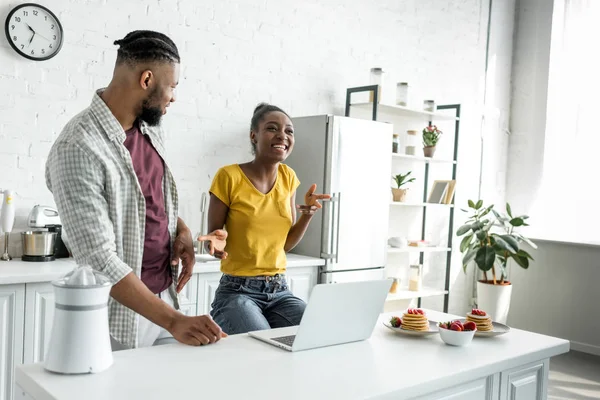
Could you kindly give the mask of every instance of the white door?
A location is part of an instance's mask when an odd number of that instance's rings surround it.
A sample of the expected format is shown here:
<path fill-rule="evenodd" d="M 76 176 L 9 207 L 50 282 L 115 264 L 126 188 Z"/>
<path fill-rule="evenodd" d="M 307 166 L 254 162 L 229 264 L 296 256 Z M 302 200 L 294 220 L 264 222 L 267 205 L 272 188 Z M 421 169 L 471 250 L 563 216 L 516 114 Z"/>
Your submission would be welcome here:
<path fill-rule="evenodd" d="M 291 268 L 286 271 L 286 278 L 290 291 L 297 297 L 308 303 L 308 301 L 312 288 L 317 284 L 318 272 L 317 273 L 318 267 L 298 267 L 294 268 Z"/>
<path fill-rule="evenodd" d="M 331 253 L 333 257 L 329 260 L 327 270 L 341 271 L 382 267 L 386 265 L 391 175 L 391 161 L 392 125 L 370 121 L 340 117 L 335 117 L 332 128 L 331 175 L 331 193 L 334 197 L 328 209 L 332 217 L 334 229 L 331 233 Z M 364 214 L 366 206 L 369 212 Z"/>
<path fill-rule="evenodd" d="M 179 295 L 180 310 L 185 314 L 189 316 L 193 316 L 197 315 L 197 301 L 198 279 L 198 274 L 193 274 L 188 282 Z"/>
<path fill-rule="evenodd" d="M 547 398 L 547 386 L 549 367 L 549 360 L 544 360 L 538 362 L 503 372 L 501 376 L 501 400 L 542 400 Z"/>
<path fill-rule="evenodd" d="M 24 356 L 24 364 L 35 363 L 44 361 L 45 356 L 50 338 L 55 308 L 54 293 L 51 283 L 32 283 L 25 286 L 25 321 Z"/>
<path fill-rule="evenodd" d="M 204 315 L 209 314 L 211 309 L 211 305 L 215 297 L 215 294 L 219 284 L 219 281 L 222 275 L 219 271 L 218 273 L 210 273 L 198 274 L 198 295 L 197 299 L 198 315 Z"/>
<path fill-rule="evenodd" d="M 0 286 L 0 400 L 13 400 L 13 395 L 14 369 L 15 365 L 22 364 L 23 360 L 23 341 L 25 284 L 17 285 L 4 285 Z"/>

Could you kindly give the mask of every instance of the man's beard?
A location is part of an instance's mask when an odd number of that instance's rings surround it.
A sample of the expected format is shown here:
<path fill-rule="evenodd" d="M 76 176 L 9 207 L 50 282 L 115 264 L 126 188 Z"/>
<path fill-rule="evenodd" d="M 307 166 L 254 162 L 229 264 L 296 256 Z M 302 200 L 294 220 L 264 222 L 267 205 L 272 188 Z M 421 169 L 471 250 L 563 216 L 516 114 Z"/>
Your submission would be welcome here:
<path fill-rule="evenodd" d="M 145 122 L 150 126 L 157 126 L 160 124 L 163 113 L 162 109 L 159 107 L 151 105 L 155 97 L 156 91 L 153 91 L 148 97 L 148 98 L 143 101 L 141 113 L 138 117 L 141 120 Z"/>

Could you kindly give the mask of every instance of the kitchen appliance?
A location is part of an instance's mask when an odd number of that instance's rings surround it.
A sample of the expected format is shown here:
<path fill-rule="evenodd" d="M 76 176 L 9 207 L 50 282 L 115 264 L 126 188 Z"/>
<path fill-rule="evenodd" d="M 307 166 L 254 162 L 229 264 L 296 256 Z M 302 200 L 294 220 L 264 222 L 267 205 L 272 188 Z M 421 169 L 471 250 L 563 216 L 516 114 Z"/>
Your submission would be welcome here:
<path fill-rule="evenodd" d="M 4 261 L 8 261 L 13 258 L 8 254 L 9 240 L 9 236 L 12 230 L 14 224 L 15 214 L 15 207 L 13 198 L 13 194 L 11 190 L 1 190 L 0 188 L 0 193 L 4 193 L 2 208 L 0 212 L 0 228 L 4 234 L 4 251 L 1 257 L 0 255 L 0 260 Z"/>
<path fill-rule="evenodd" d="M 23 253 L 22 261 L 52 261 L 56 258 L 60 258 L 69 257 L 69 253 L 62 239 L 62 227 L 58 212 L 56 209 L 48 206 L 36 205 L 32 209 L 28 217 L 28 226 L 37 230 L 22 233 Z"/>
<path fill-rule="evenodd" d="M 205 253 L 205 248 L 203 242 L 195 240 L 200 236 L 206 234 L 207 216 L 207 200 L 208 196 L 206 192 L 203 192 L 201 196 L 200 208 L 201 222 L 200 229 L 194 240 L 196 243 L 196 254 L 200 255 Z"/>
<path fill-rule="evenodd" d="M 52 282 L 55 298 L 55 310 L 50 340 L 45 360 L 45 369 L 53 372 L 67 374 L 97 373 L 105 370 L 111 366 L 113 361 L 108 322 L 108 314 L 107 305 L 110 291 L 112 286 L 108 277 L 86 265 L 77 267 L 60 279 Z"/>
<path fill-rule="evenodd" d="M 328 115 L 293 118 L 295 142 L 293 150 L 286 162 L 296 173 L 301 183 L 297 191 L 296 204 L 304 204 L 304 195 L 314 182 L 318 185 L 317 192 L 332 194 L 331 201 L 323 201 L 323 208 L 315 214 L 303 238 L 293 251 L 298 254 L 323 258 L 326 263 L 320 270 L 319 282 L 327 283 L 354 281 L 383 278 L 387 255 L 387 243 L 390 194 L 392 125 L 373 121 Z"/>

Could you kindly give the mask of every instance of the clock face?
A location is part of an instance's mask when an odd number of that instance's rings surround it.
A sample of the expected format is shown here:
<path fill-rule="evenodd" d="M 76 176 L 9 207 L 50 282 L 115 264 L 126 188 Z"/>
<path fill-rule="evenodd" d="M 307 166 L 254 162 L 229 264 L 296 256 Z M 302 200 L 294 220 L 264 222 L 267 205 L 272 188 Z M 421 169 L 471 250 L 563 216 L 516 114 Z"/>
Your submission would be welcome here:
<path fill-rule="evenodd" d="M 62 45 L 63 39 L 63 32 L 62 27 L 58 19 L 51 11 L 44 7 L 33 3 L 27 3 L 15 7 L 8 15 L 5 25 L 5 30 L 7 38 L 13 49 L 23 56 L 29 59 L 39 61 L 46 60 L 56 55 L 59 51 Z"/>

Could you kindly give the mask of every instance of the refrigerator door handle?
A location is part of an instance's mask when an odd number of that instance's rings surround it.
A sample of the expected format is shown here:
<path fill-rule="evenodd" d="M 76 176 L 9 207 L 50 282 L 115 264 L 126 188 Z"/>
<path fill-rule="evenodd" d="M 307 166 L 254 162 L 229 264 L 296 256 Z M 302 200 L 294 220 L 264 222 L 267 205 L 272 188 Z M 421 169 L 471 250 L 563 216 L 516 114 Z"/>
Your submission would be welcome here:
<path fill-rule="evenodd" d="M 339 241 L 340 225 L 341 203 L 341 192 L 338 192 L 337 197 L 336 206 L 337 204 L 337 213 L 335 223 L 335 232 L 336 237 L 335 252 L 335 259 L 336 265 L 339 261 Z"/>
<path fill-rule="evenodd" d="M 325 250 L 321 252 L 321 258 L 328 260 L 330 260 L 336 257 L 336 254 L 332 252 L 332 250 L 334 239 L 334 225 L 333 227 L 335 212 L 335 207 L 338 199 L 334 193 L 330 199 L 323 202 L 324 210 L 324 214 L 322 221 L 322 232 L 324 232 L 327 225 L 329 225 L 327 232 L 327 235 L 323 235 L 322 239 L 321 248 Z"/>

